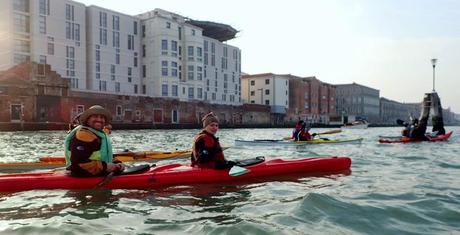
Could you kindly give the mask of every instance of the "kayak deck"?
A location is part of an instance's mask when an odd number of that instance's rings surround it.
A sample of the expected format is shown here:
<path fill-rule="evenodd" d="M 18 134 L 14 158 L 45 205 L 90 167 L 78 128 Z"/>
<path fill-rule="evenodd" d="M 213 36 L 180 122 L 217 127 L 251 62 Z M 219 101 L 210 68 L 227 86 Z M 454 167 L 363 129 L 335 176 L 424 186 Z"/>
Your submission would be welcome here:
<path fill-rule="evenodd" d="M 293 174 L 308 175 L 323 173 L 334 173 L 338 172 L 349 171 L 351 164 L 351 159 L 347 157 L 322 157 L 314 158 L 289 160 L 275 159 L 265 161 L 261 163 L 245 167 L 250 170 L 248 173 L 237 176 L 229 176 L 229 170 L 218 170 L 206 168 L 191 167 L 189 164 L 172 164 L 154 167 L 145 172 L 128 175 L 123 175 L 115 176 L 100 188 L 117 189 L 139 189 L 152 188 L 166 186 L 229 182 L 240 182 L 245 180 L 260 179 L 264 179 L 267 177 L 274 177 Z M 107 177 L 99 177 L 79 178 L 68 176 L 67 171 L 48 171 L 46 172 L 7 174 L 0 175 L 0 191 L 8 192 L 13 191 L 20 191 L 38 189 L 95 189 L 97 184 Z"/>
<path fill-rule="evenodd" d="M 355 139 L 315 139 L 307 141 L 300 141 L 278 140 L 272 140 L 268 139 L 262 140 L 241 140 L 239 139 L 235 140 L 235 144 L 240 145 L 265 145 L 263 146 L 270 145 L 300 145 L 321 144 L 329 144 L 350 143 L 361 143 L 363 139 L 364 138 L 357 138 Z"/>
<path fill-rule="evenodd" d="M 183 158 L 191 156 L 191 151 L 187 150 L 183 150 L 179 151 L 168 152 L 154 151 L 132 152 L 123 152 L 114 154 L 114 159 L 127 163 L 138 162 L 154 162 L 160 160 L 176 158 Z M 65 166 L 65 157 L 61 156 L 46 156 L 39 158 L 39 162 L 0 162 L 0 172 L 15 172 L 35 170 L 42 169 L 51 169 Z"/>

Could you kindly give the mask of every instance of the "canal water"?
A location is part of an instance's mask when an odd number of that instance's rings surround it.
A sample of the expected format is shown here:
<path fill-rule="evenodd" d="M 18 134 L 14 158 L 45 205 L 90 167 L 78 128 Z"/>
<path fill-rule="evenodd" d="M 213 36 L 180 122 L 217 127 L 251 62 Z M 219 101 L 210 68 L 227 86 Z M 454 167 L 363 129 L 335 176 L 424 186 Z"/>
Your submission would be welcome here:
<path fill-rule="evenodd" d="M 102 190 L 94 191 L 40 190 L 12 193 L 0 193 L 0 234 L 226 234 L 460 234 L 460 127 L 447 127 L 446 131 L 453 130 L 454 134 L 448 142 L 399 144 L 378 144 L 378 135 L 397 135 L 401 128 L 370 128 L 362 130 L 346 130 L 338 134 L 321 136 L 331 138 L 365 138 L 361 144 L 343 144 L 288 147 L 284 146 L 269 146 L 251 147 L 234 145 L 234 139 L 279 139 L 290 135 L 291 129 L 222 129 L 217 133 L 223 146 L 231 146 L 225 152 L 226 157 L 233 160 L 257 157 L 294 159 L 321 156 L 349 156 L 352 160 L 351 174 L 345 175 L 328 175 L 267 182 L 256 182 L 243 185 L 233 184 L 218 184 L 194 186 L 180 186 L 161 189 L 137 190 Z M 0 132 L 0 162 L 36 161 L 39 157 L 49 155 L 63 155 L 62 147 L 65 131 L 40 131 L 36 132 Z M 134 151 L 149 150 L 171 151 L 191 148 L 192 139 L 197 130 L 145 130 L 119 131 L 115 130 L 112 135 L 115 152 L 127 149 Z M 188 159 L 158 161 L 157 165 L 175 162 L 188 162 Z M 330 129 L 313 129 L 312 132 L 322 132 Z"/>

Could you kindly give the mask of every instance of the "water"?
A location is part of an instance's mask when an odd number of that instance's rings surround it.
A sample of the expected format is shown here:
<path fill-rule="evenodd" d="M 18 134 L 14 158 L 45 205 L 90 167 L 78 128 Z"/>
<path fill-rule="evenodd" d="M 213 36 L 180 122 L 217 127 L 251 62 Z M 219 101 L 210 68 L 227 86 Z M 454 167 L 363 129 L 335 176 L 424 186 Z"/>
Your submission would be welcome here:
<path fill-rule="evenodd" d="M 0 234 L 195 234 L 460 234 L 460 154 L 459 139 L 460 127 L 447 127 L 455 132 L 448 142 L 413 144 L 378 144 L 378 135 L 396 135 L 400 128 L 371 128 L 364 130 L 346 130 L 341 133 L 322 137 L 337 138 L 348 138 L 365 137 L 361 144 L 320 145 L 299 147 L 271 146 L 250 148 L 234 146 L 224 152 L 228 159 L 241 159 L 263 155 L 267 157 L 300 158 L 312 156 L 348 156 L 352 158 L 352 173 L 348 175 L 331 175 L 319 177 L 308 177 L 286 181 L 259 182 L 243 185 L 230 184 L 224 185 L 184 186 L 146 190 L 110 190 L 88 191 L 48 190 L 0 194 Z M 0 132 L 0 161 L 34 161 L 42 155 L 62 155 L 62 143 L 65 132 Z M 134 131 L 113 131 L 114 150 L 162 150 L 167 151 L 190 148 L 193 135 L 199 130 L 138 130 Z M 232 146 L 234 139 L 281 138 L 290 134 L 290 129 L 224 129 L 219 131 L 218 135 L 223 146 Z M 187 162 L 175 159 L 162 162 Z M 320 129 L 315 131 L 321 132 L 328 129 Z"/>

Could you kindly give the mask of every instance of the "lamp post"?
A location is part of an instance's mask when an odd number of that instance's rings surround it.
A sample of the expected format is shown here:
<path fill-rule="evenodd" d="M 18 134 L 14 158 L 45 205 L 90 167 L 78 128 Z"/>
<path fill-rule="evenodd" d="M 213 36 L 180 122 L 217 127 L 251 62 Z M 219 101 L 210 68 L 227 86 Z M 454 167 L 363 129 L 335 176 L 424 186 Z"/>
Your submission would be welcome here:
<path fill-rule="evenodd" d="M 431 62 L 433 69 L 433 93 L 435 90 L 435 69 L 437 61 L 436 57 L 435 59 L 434 57 L 432 60 L 431 58 Z"/>

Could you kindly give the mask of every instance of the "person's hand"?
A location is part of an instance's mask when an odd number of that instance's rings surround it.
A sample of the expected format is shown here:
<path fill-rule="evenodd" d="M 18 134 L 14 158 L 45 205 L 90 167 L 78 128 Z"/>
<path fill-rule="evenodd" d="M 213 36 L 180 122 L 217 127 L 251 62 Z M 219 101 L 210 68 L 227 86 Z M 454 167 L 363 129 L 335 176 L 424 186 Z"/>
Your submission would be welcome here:
<path fill-rule="evenodd" d="M 110 172 L 123 172 L 125 168 L 124 164 L 120 163 L 108 163 L 107 166 L 107 170 L 105 171 Z"/>
<path fill-rule="evenodd" d="M 312 136 L 313 137 L 317 136 L 318 134 L 317 133 L 313 133 Z"/>

